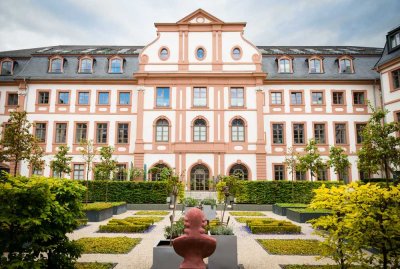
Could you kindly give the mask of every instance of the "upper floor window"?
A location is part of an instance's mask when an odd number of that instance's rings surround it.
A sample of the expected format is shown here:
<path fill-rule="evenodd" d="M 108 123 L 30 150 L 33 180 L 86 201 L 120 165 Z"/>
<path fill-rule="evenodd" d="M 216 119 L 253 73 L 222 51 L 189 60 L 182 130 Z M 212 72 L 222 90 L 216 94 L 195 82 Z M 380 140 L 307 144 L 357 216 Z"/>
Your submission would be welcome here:
<path fill-rule="evenodd" d="M 79 92 L 78 95 L 78 104 L 81 105 L 88 105 L 89 103 L 89 92 Z"/>
<path fill-rule="evenodd" d="M 356 105 L 364 105 L 365 103 L 365 99 L 364 92 L 354 92 L 353 95 L 353 104 Z"/>
<path fill-rule="evenodd" d="M 107 143 L 108 133 L 108 124 L 106 123 L 97 123 L 96 130 L 96 143 Z"/>
<path fill-rule="evenodd" d="M 59 92 L 58 97 L 58 104 L 68 104 L 69 102 L 69 92 Z"/>
<path fill-rule="evenodd" d="M 279 59 L 279 73 L 290 73 L 292 72 L 291 67 L 291 60 L 289 59 Z"/>
<path fill-rule="evenodd" d="M 393 50 L 399 47 L 400 45 L 400 32 L 398 32 L 389 36 L 389 51 Z"/>
<path fill-rule="evenodd" d="M 78 123 L 76 124 L 75 137 L 75 143 L 81 143 L 79 142 L 83 141 L 87 140 L 87 134 L 88 128 L 87 123 Z"/>
<path fill-rule="evenodd" d="M 273 144 L 284 144 L 284 125 L 280 123 L 278 124 L 272 124 L 273 138 Z"/>
<path fill-rule="evenodd" d="M 207 125 L 205 120 L 203 119 L 196 119 L 194 123 L 193 130 L 193 140 L 196 141 L 203 141 L 201 142 L 207 141 Z"/>
<path fill-rule="evenodd" d="M 60 58 L 53 58 L 55 59 L 50 59 L 50 68 L 49 72 L 54 73 L 61 73 L 63 71 L 62 68 L 62 64 L 63 60 Z"/>
<path fill-rule="evenodd" d="M 293 124 L 293 132 L 294 144 L 304 144 L 305 142 L 305 131 L 304 124 Z"/>
<path fill-rule="evenodd" d="M 1 75 L 12 75 L 13 71 L 13 61 L 9 60 L 5 60 L 1 62 Z"/>
<path fill-rule="evenodd" d="M 130 92 L 119 92 L 119 105 L 129 105 L 130 103 Z"/>
<path fill-rule="evenodd" d="M 353 73 L 352 62 L 352 60 L 348 58 L 343 58 L 345 59 L 340 59 L 339 62 L 340 73 Z"/>
<path fill-rule="evenodd" d="M 89 58 L 84 58 L 80 60 L 80 73 L 92 73 L 93 67 L 93 59 Z"/>
<path fill-rule="evenodd" d="M 169 140 L 169 125 L 167 120 L 163 119 L 159 119 L 156 123 L 156 141 L 159 142 L 168 142 Z"/>
<path fill-rule="evenodd" d="M 111 73 L 122 73 L 122 59 L 118 58 L 114 58 L 110 60 L 110 64 L 109 71 Z"/>
<path fill-rule="evenodd" d="M 309 60 L 309 73 L 322 73 L 322 61 L 323 60 L 314 58 Z"/>
<path fill-rule="evenodd" d="M 312 104 L 315 105 L 322 105 L 323 103 L 323 92 L 312 92 Z"/>
<path fill-rule="evenodd" d="M 118 144 L 127 144 L 129 140 L 129 124 L 127 123 L 118 123 L 118 131 L 117 140 Z"/>
<path fill-rule="evenodd" d="M 156 90 L 156 106 L 159 107 L 169 107 L 170 105 L 170 88 L 166 87 L 158 87 Z"/>
<path fill-rule="evenodd" d="M 292 92 L 291 95 L 291 104 L 294 105 L 302 105 L 303 103 L 302 96 L 302 92 Z"/>
<path fill-rule="evenodd" d="M 344 93 L 342 92 L 333 92 L 332 94 L 333 104 L 336 105 L 343 105 L 344 103 Z"/>
<path fill-rule="evenodd" d="M 363 141 L 363 134 L 362 136 L 363 130 L 366 126 L 366 124 L 362 123 L 359 124 L 356 124 L 356 134 L 357 144 L 361 144 Z"/>
<path fill-rule="evenodd" d="M 400 89 L 400 69 L 396 69 L 398 70 L 395 70 L 391 72 L 392 79 L 393 85 L 392 83 L 393 90 L 397 90 Z"/>
<path fill-rule="evenodd" d="M 35 136 L 38 142 L 40 143 L 44 143 L 46 139 L 46 123 L 36 123 L 35 126 Z"/>
<path fill-rule="evenodd" d="M 232 121 L 231 132 L 232 141 L 236 142 L 240 142 L 245 141 L 245 128 L 243 120 L 239 119 L 235 119 Z"/>
<path fill-rule="evenodd" d="M 231 88 L 230 91 L 231 95 L 230 93 L 231 100 L 230 101 L 232 107 L 243 107 L 244 105 L 244 89 L 242 88 Z"/>
<path fill-rule="evenodd" d="M 67 123 L 56 123 L 56 126 L 55 131 L 56 129 L 55 143 L 66 143 L 67 131 Z"/>
<path fill-rule="evenodd" d="M 9 93 L 8 96 L 7 105 L 10 106 L 17 106 L 18 104 L 18 94 L 16 93 Z"/>
<path fill-rule="evenodd" d="M 326 143 L 325 124 L 314 124 L 314 137 L 316 144 L 324 144 Z"/>
<path fill-rule="evenodd" d="M 47 92 L 39 92 L 38 100 L 38 104 L 49 104 L 49 97 L 50 93 L 46 91 Z"/>
<path fill-rule="evenodd" d="M 202 60 L 204 59 L 206 55 L 204 54 L 206 54 L 204 48 L 198 48 L 196 51 L 196 57 L 198 60 Z"/>
<path fill-rule="evenodd" d="M 169 51 L 168 49 L 164 47 L 163 49 L 162 47 L 159 53 L 159 56 L 161 60 L 167 60 L 169 57 Z"/>
<path fill-rule="evenodd" d="M 272 92 L 271 95 L 271 103 L 274 105 L 281 105 L 282 103 L 282 93 L 280 92 Z"/>
<path fill-rule="evenodd" d="M 98 95 L 98 104 L 101 105 L 108 105 L 109 103 L 109 92 L 99 92 Z"/>
<path fill-rule="evenodd" d="M 335 124 L 335 140 L 336 144 L 347 144 L 346 131 L 346 125 L 344 124 Z"/>
<path fill-rule="evenodd" d="M 239 60 L 241 57 L 241 49 L 237 47 L 235 47 L 234 49 L 233 47 L 232 54 L 232 58 L 235 60 Z"/>
<path fill-rule="evenodd" d="M 195 87 L 193 90 L 193 106 L 198 107 L 203 107 L 207 106 L 207 88 L 203 87 Z"/>

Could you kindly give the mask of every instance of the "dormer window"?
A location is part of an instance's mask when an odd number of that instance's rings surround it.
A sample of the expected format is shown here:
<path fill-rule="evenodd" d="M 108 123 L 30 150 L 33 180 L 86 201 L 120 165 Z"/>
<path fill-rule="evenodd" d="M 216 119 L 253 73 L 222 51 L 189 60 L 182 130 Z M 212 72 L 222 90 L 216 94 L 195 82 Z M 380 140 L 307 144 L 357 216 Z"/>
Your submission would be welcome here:
<path fill-rule="evenodd" d="M 281 73 L 291 73 L 293 72 L 292 63 L 292 59 L 288 58 L 289 57 L 286 57 L 278 59 L 278 72 Z"/>
<path fill-rule="evenodd" d="M 339 61 L 339 69 L 340 73 L 354 73 L 353 65 L 352 60 L 352 59 L 348 57 L 344 58 L 340 58 Z"/>
<path fill-rule="evenodd" d="M 82 58 L 80 61 L 80 66 L 79 73 L 92 73 L 93 69 L 93 59 L 91 58 L 85 57 L 87 58 Z"/>
<path fill-rule="evenodd" d="M 13 61 L 10 59 L 6 59 L 1 62 L 1 75 L 7 76 L 8 75 L 12 75 L 13 73 Z"/>
<path fill-rule="evenodd" d="M 118 57 L 113 57 L 115 58 L 111 58 L 109 64 L 109 73 L 121 73 L 123 72 L 122 67 L 123 69 L 123 61 L 122 59 Z"/>
<path fill-rule="evenodd" d="M 309 73 L 323 73 L 322 59 L 313 57 L 314 58 L 312 58 L 308 60 L 309 66 Z"/>
<path fill-rule="evenodd" d="M 52 73 L 62 73 L 63 71 L 63 59 L 60 57 L 57 57 L 50 59 L 49 72 Z"/>
<path fill-rule="evenodd" d="M 398 33 L 391 34 L 388 36 L 389 48 L 389 52 L 390 52 L 396 49 L 400 48 L 400 32 L 396 32 Z"/>

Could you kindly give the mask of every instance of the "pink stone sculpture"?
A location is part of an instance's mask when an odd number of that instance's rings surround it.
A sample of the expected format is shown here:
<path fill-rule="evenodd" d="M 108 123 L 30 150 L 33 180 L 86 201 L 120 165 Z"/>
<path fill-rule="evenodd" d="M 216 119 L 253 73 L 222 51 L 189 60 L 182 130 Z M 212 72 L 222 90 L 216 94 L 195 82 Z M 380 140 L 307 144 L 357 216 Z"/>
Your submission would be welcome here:
<path fill-rule="evenodd" d="M 205 230 L 204 228 L 207 223 L 203 212 L 197 208 L 192 208 L 185 214 L 184 223 L 185 228 L 184 231 L 185 234 L 173 240 L 173 246 L 176 253 L 184 258 L 184 261 L 180 264 L 180 269 L 205 269 L 206 267 L 203 259 L 212 255 L 216 248 L 216 239 L 212 238 L 212 237 L 205 234 Z"/>

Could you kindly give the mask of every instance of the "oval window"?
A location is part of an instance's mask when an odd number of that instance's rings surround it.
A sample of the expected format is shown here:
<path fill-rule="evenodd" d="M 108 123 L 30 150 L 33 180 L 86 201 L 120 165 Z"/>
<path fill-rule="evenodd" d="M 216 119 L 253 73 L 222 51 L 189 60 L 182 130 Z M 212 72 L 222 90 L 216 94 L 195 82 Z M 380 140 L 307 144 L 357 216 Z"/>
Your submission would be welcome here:
<path fill-rule="evenodd" d="M 199 48 L 198 50 L 197 48 L 197 52 L 196 54 L 198 59 L 202 60 L 205 56 L 205 52 L 203 48 Z"/>
<path fill-rule="evenodd" d="M 160 57 L 163 61 L 164 60 L 168 59 L 169 55 L 169 52 L 167 48 L 162 48 L 160 51 Z"/>
<path fill-rule="evenodd" d="M 240 48 L 235 47 L 232 51 L 232 57 L 236 60 L 240 59 L 241 57 L 241 52 Z"/>

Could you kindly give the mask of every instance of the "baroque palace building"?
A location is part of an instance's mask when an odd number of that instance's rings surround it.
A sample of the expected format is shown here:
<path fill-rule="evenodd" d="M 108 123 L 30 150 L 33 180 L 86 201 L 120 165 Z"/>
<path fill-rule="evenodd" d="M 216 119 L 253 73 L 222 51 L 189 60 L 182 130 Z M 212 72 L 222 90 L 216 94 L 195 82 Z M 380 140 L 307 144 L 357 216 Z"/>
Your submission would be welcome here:
<path fill-rule="evenodd" d="M 1 69 L 0 84 L 0 120 L 3 129 L 11 111 L 18 107 L 27 111 L 29 120 L 35 124 L 32 130 L 46 152 L 46 165 L 43 171 L 32 171 L 25 162 L 19 168 L 21 175 L 40 174 L 51 176 L 49 164 L 59 145 L 69 145 L 72 158 L 71 178 L 84 179 L 85 166 L 79 151 L 79 142 L 83 139 L 93 139 L 96 149 L 107 144 L 115 148 L 115 157 L 122 168 L 138 167 L 147 170 L 155 166 L 174 168 L 186 183 L 187 190 L 208 190 L 208 179 L 237 172 L 249 180 L 280 180 L 290 178 L 283 163 L 289 147 L 301 154 L 309 138 L 315 138 L 322 157 L 327 158 L 330 145 L 343 146 L 351 163 L 348 181 L 357 180 L 362 177 L 357 168 L 357 151 L 361 142 L 360 131 L 368 120 L 371 112 L 367 105 L 367 100 L 374 106 L 384 106 L 390 110 L 387 121 L 398 120 L 400 107 L 399 75 L 400 69 L 399 28 L 388 35 L 385 49 L 353 46 L 294 47 L 280 46 L 256 46 L 246 39 L 243 34 L 246 23 L 241 22 L 227 23 L 200 9 L 175 23 L 156 23 L 157 38 L 147 46 L 60 46 L 0 52 Z M 337 176 L 331 168 L 319 173 L 318 180 L 337 180 Z M 310 180 L 310 174 L 296 173 L 296 180 Z M 149 174 L 147 179 L 155 180 L 158 176 Z M 124 173 L 119 174 L 120 179 L 124 179 Z"/>

